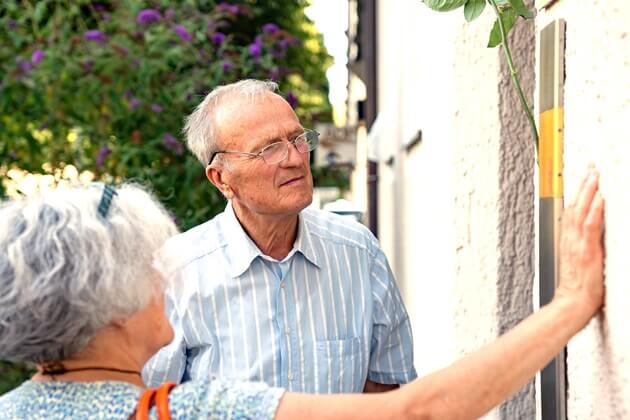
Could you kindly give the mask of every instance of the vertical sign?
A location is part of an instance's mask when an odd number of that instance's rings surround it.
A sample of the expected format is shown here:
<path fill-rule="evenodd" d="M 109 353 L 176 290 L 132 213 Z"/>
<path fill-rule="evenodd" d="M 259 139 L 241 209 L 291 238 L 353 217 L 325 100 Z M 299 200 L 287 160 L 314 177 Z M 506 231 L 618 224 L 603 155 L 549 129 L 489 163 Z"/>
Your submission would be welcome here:
<path fill-rule="evenodd" d="M 558 264 L 559 224 L 563 206 L 563 103 L 565 24 L 564 20 L 555 20 L 542 30 L 540 36 L 539 98 L 540 110 L 539 121 L 540 133 L 539 156 L 540 167 L 539 210 L 540 300 L 541 306 L 550 302 L 553 297 L 558 279 Z M 541 386 L 542 420 L 566 420 L 566 348 L 541 371 Z"/>

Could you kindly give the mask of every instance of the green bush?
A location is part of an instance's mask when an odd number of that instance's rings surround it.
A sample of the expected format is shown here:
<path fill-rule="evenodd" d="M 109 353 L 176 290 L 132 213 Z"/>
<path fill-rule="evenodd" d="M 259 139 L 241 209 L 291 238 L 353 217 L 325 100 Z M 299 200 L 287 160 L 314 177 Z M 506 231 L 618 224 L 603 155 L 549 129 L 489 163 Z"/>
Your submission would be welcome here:
<path fill-rule="evenodd" d="M 150 186 L 171 211 L 180 227 L 185 230 L 210 218 L 224 207 L 224 201 L 206 180 L 201 165 L 185 150 L 181 137 L 183 119 L 212 87 L 245 78 L 275 79 L 306 127 L 317 121 L 330 121 L 331 115 L 325 71 L 331 60 L 324 47 L 321 38 L 305 15 L 306 0 L 243 0 L 230 3 L 205 0 L 158 1 L 114 0 L 109 1 L 3 0 L 0 5 L 0 177 L 5 177 L 10 168 L 19 168 L 34 173 L 58 175 L 67 165 L 94 172 L 96 179 L 112 182 L 131 179 Z M 7 364 L 1 364 L 0 390 L 13 386 L 28 370 L 22 366 L 11 371 Z M 0 198 L 6 193 L 0 182 Z"/>

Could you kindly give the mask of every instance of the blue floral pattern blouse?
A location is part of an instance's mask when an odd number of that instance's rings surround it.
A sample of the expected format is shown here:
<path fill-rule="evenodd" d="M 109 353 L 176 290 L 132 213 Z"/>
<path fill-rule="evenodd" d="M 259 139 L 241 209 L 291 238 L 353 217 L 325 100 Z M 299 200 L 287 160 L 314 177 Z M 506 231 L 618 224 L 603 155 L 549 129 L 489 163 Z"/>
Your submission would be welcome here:
<path fill-rule="evenodd" d="M 129 383 L 112 381 L 92 382 L 48 382 L 26 381 L 19 387 L 0 397 L 0 418 L 8 419 L 128 419 L 134 410 L 142 390 L 138 387 Z M 255 383 L 214 380 L 210 382 L 189 382 L 176 387 L 170 392 L 169 403 L 172 419 L 273 419 L 284 389 L 271 388 L 262 383 Z M 151 419 L 157 419 L 154 407 L 151 413 Z"/>

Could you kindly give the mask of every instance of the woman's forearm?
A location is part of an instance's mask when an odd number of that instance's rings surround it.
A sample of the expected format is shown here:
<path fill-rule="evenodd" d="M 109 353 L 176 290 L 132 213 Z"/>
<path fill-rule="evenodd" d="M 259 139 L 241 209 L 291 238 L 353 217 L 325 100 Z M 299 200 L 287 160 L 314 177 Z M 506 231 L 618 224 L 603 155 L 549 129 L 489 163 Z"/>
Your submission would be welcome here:
<path fill-rule="evenodd" d="M 496 341 L 480 349 L 446 368 L 418 380 L 404 387 L 400 391 L 405 394 L 405 409 L 411 418 L 415 418 L 414 410 L 419 408 L 421 418 L 426 412 L 426 407 L 416 407 L 414 394 L 431 392 L 431 395 L 423 395 L 421 400 L 432 403 L 431 417 L 444 419 L 449 418 L 477 418 L 510 396 L 523 386 L 557 354 L 561 351 L 571 337 L 583 328 L 590 318 L 589 310 L 566 298 L 560 297 L 523 321 Z"/>
<path fill-rule="evenodd" d="M 302 420 L 336 418 L 381 419 L 476 419 L 520 389 L 524 385 L 562 349 L 573 335 L 583 328 L 590 317 L 590 312 L 568 298 L 560 297 L 541 309 L 494 342 L 467 356 L 448 367 L 413 382 L 396 391 L 375 395 L 357 394 L 349 395 L 322 396 L 286 393 L 275 418 L 286 419 L 298 417 Z"/>

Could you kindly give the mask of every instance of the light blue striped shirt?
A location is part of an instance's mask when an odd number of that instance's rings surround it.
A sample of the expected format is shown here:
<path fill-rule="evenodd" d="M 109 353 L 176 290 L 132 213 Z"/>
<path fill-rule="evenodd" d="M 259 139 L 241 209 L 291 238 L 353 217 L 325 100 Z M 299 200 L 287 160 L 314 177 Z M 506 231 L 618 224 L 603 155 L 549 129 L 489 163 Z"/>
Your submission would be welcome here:
<path fill-rule="evenodd" d="M 151 359 L 144 369 L 143 376 L 149 387 L 165 381 L 201 380 L 216 377 L 264 382 L 290 391 L 316 393 L 362 392 L 366 379 L 382 384 L 404 384 L 415 378 L 411 329 L 407 313 L 387 261 L 376 240 L 364 226 L 333 214 L 310 208 L 300 212 L 297 237 L 293 249 L 284 260 L 278 261 L 263 254 L 245 232 L 228 204 L 225 211 L 213 219 L 169 240 L 166 245 L 167 253 L 181 255 L 174 282 L 167 294 L 167 311 L 175 331 L 175 339 Z"/>

